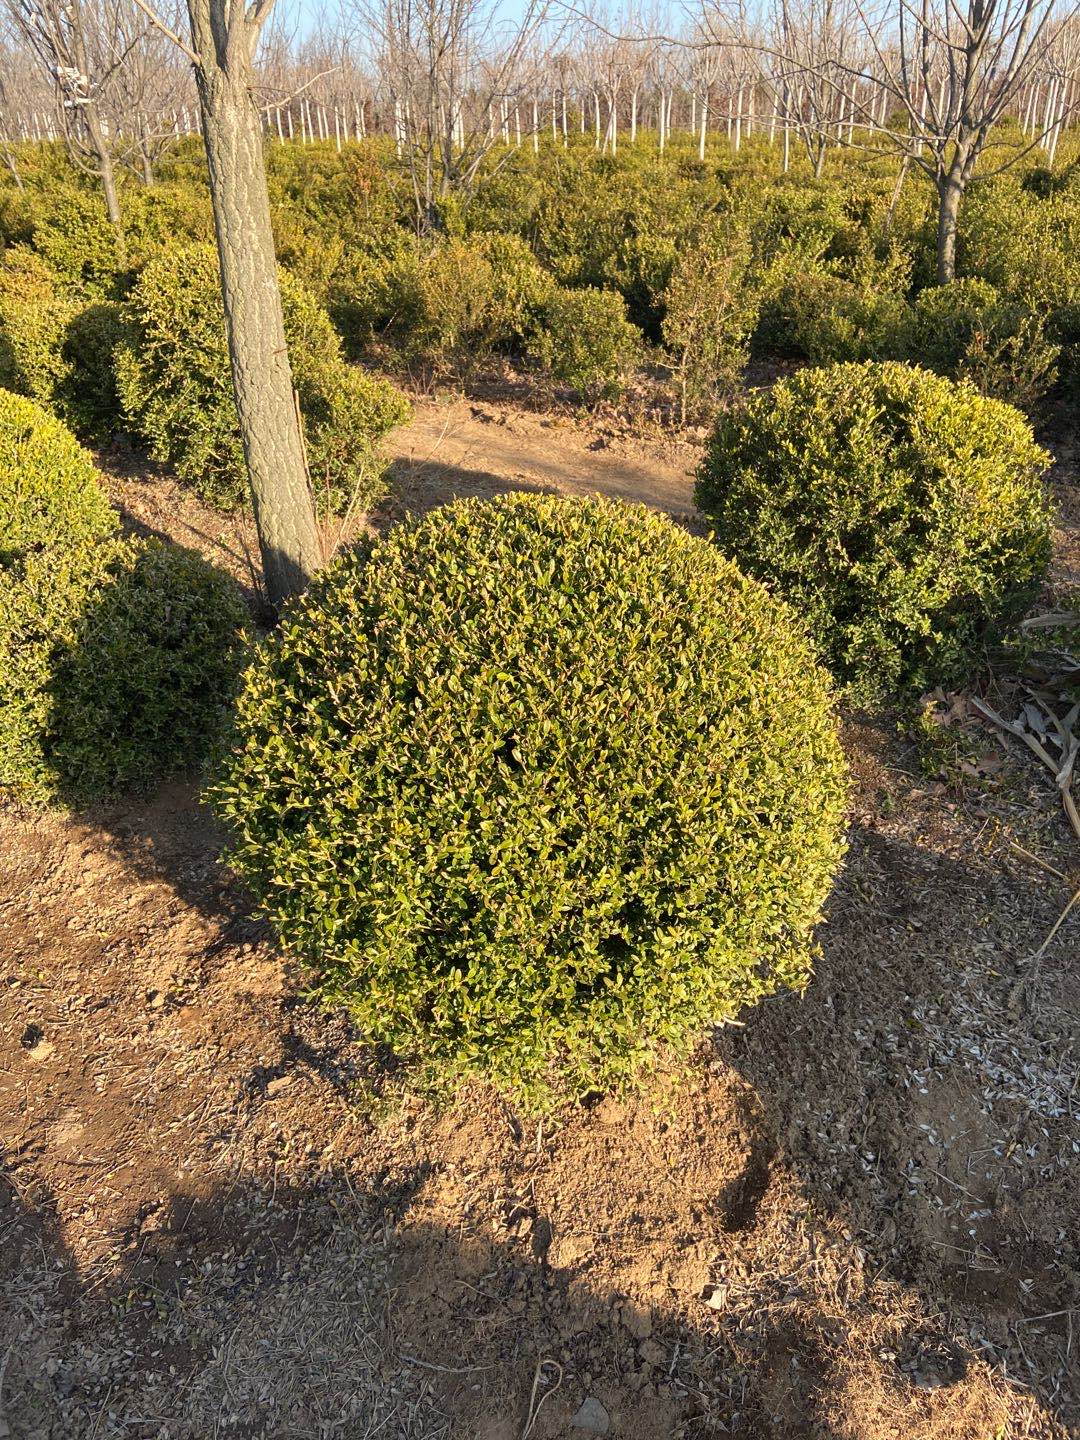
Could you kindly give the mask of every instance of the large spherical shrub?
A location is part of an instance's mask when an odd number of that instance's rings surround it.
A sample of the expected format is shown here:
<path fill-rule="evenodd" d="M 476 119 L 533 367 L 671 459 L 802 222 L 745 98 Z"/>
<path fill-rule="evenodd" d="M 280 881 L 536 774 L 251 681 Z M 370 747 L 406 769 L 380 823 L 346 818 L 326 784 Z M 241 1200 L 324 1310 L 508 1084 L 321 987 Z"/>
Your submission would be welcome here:
<path fill-rule="evenodd" d="M 827 682 L 793 613 L 709 546 L 652 512 L 609 502 L 517 495 L 450 505 L 338 559 L 261 646 L 241 688 L 233 745 L 209 794 L 233 833 L 232 862 L 251 884 L 286 944 L 309 963 L 322 996 L 349 1008 L 368 1036 L 419 1065 L 429 1082 L 476 1071 L 539 1098 L 555 1085 L 581 1091 L 626 1077 L 663 1042 L 683 1048 L 708 1025 L 783 984 L 800 985 L 809 976 L 812 932 L 837 863 L 845 777 Z"/>
<path fill-rule="evenodd" d="M 1026 419 L 1009 405 L 983 397 L 972 387 L 894 362 L 805 370 L 719 417 L 697 479 L 696 501 L 713 522 L 718 543 L 744 570 L 769 584 L 807 617 L 837 675 L 855 699 L 872 700 L 899 684 L 925 686 L 961 672 L 981 638 L 1021 609 L 1048 562 L 1050 534 L 1047 502 L 1041 480 L 1050 458 L 1036 443 Z"/>
<path fill-rule="evenodd" d="M 194 552 L 155 540 L 114 538 L 29 554 L 23 566 L 0 590 L 0 788 L 31 804 L 75 804 L 188 771 L 203 757 L 232 698 L 246 613 L 235 584 Z"/>
<path fill-rule="evenodd" d="M 33 552 L 105 537 L 117 528 L 118 521 L 102 489 L 92 459 L 61 423 L 29 399 L 0 390 L 0 574 Z"/>
<path fill-rule="evenodd" d="M 232 386 L 216 255 L 210 246 L 168 249 L 144 268 L 127 305 L 132 334 L 116 351 L 116 373 L 120 398 L 130 423 L 147 441 L 154 458 L 170 463 L 211 502 L 230 508 L 246 495 L 245 469 Z M 407 417 L 407 402 L 392 385 L 347 366 L 330 318 L 293 278 L 280 272 L 286 335 L 317 497 L 337 508 L 351 503 L 361 511 L 382 495 L 385 466 L 377 452 L 380 438 Z"/>

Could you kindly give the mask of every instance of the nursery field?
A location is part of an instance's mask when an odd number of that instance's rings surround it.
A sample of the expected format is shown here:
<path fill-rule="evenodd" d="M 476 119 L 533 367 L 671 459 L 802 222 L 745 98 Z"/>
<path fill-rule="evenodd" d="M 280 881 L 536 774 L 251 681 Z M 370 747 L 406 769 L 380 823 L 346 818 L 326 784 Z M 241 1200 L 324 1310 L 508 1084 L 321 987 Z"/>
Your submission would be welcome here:
<path fill-rule="evenodd" d="M 844 738 L 855 773 L 851 845 L 807 997 L 776 997 L 698 1052 L 687 1077 L 657 1074 L 641 1095 L 536 1123 L 478 1084 L 440 1111 L 413 1101 L 376 1123 L 355 1108 L 353 1088 L 371 1056 L 343 1013 L 326 1017 L 217 859 L 221 836 L 191 787 L 179 785 L 71 818 L 4 813 L 0 945 L 6 958 L 2 1010 L 4 1420 L 13 1436 L 473 1436 L 505 1440 L 578 1434 L 910 1437 L 1068 1436 L 1080 1421 L 1076 1328 L 1080 1152 L 1076 1071 L 1078 917 L 1069 916 L 1032 966 L 1077 881 L 1076 850 L 1053 789 L 1017 745 L 1006 746 L 956 700 L 987 776 L 951 787 L 925 776 L 890 720 L 848 722 Z M 462 491 L 541 483 L 534 417 L 489 404 L 482 419 L 432 407 L 402 436 L 402 486 L 432 502 Z M 109 491 L 137 521 L 242 569 L 243 538 L 167 476 L 113 473 Z M 645 460 L 654 485 L 671 460 L 642 446 L 599 475 L 589 427 L 564 421 L 557 433 L 568 471 L 632 496 Z M 1051 604 L 1080 574 L 1080 494 L 1063 464 Z M 491 425 L 519 462 L 504 470 L 476 436 Z M 676 484 L 646 498 L 680 508 Z"/>
<path fill-rule="evenodd" d="M 527 1440 L 832 1437 L 842 1440 L 1063 1440 L 1080 1433 L 1080 818 L 1076 811 L 1080 457 L 1074 419 L 1080 342 L 1080 177 L 1067 133 L 1052 171 L 1031 162 L 973 185 L 960 216 L 956 281 L 935 284 L 933 195 L 887 156 L 835 153 L 823 177 L 781 172 L 764 146 L 595 154 L 583 144 L 501 156 L 420 235 L 408 178 L 386 143 L 270 147 L 267 160 L 288 354 L 327 565 L 274 614 L 249 499 L 201 158 L 181 141 L 147 187 L 123 178 L 120 231 L 52 146 L 28 146 L 0 188 L 0 1440 Z"/>

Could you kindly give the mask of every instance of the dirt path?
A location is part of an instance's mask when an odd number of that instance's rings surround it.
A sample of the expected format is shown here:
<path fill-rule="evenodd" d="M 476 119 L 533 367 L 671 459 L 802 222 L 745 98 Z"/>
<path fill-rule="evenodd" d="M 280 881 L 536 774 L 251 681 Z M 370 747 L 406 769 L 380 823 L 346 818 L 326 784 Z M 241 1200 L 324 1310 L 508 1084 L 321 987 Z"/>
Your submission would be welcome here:
<path fill-rule="evenodd" d="M 437 402 L 414 399 L 412 420 L 388 437 L 390 495 L 371 520 L 377 527 L 393 523 L 408 513 L 418 513 L 455 498 L 473 495 L 483 497 L 519 489 L 602 495 L 643 503 L 668 512 L 695 529 L 700 524 L 692 499 L 694 469 L 700 458 L 700 448 L 662 436 L 650 440 L 621 433 L 617 428 L 561 416 L 545 417 L 510 404 L 453 399 Z M 230 573 L 250 594 L 259 547 L 250 515 L 222 513 L 205 504 L 161 467 L 150 467 L 142 457 L 121 448 L 99 457 L 114 502 L 121 508 L 128 526 L 145 534 L 165 536 L 197 550 Z"/>
<path fill-rule="evenodd" d="M 412 422 L 390 437 L 390 449 L 395 458 L 394 477 L 400 508 L 418 510 L 456 495 L 487 495 L 513 489 L 540 489 L 572 494 L 594 494 L 643 503 L 681 517 L 694 514 L 692 471 L 701 453 L 692 446 L 668 440 L 647 441 L 576 423 L 565 417 L 549 418 L 512 407 L 460 399 L 446 403 L 416 403 Z"/>

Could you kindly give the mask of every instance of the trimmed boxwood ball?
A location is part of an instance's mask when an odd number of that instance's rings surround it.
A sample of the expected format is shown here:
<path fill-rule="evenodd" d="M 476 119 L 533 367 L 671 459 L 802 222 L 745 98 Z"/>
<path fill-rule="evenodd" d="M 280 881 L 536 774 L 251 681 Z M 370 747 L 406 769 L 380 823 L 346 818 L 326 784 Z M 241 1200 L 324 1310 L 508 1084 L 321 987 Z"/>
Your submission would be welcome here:
<path fill-rule="evenodd" d="M 80 447 L 68 429 L 35 402 L 0 389 L 0 572 L 20 562 L 25 556 L 36 551 L 101 538 L 115 531 L 119 522 L 106 497 L 90 455 Z"/>
<path fill-rule="evenodd" d="M 748 573 L 765 582 L 805 615 L 836 675 L 855 702 L 874 702 L 899 686 L 922 688 L 955 678 L 971 665 L 974 647 L 1022 611 L 1049 563 L 1051 522 L 1042 478 L 1050 458 L 1036 443 L 1028 421 L 1008 404 L 982 397 L 969 382 L 958 383 L 899 363 L 867 363 L 804 370 L 718 417 L 697 481 L 695 500 L 714 525 L 716 542 Z"/>
<path fill-rule="evenodd" d="M 810 975 L 813 930 L 840 857 L 845 775 L 829 685 L 794 614 L 708 545 L 647 508 L 594 500 L 515 495 L 492 501 L 460 500 L 339 557 L 261 645 L 242 683 L 232 743 L 208 795 L 232 833 L 231 862 L 252 886 L 286 945 L 308 963 L 318 995 L 350 1010 L 369 1040 L 386 1043 L 423 1089 L 475 1072 L 537 1104 L 626 1080 L 662 1045 L 683 1052 L 708 1026 L 783 985 L 802 986 Z"/>
<path fill-rule="evenodd" d="M 0 788 L 33 805 L 79 804 L 190 771 L 203 759 L 225 716 L 235 688 L 246 612 L 235 583 L 194 552 L 153 539 L 114 538 L 28 554 L 22 567 L 0 589 Z"/>
<path fill-rule="evenodd" d="M 247 498 L 247 480 L 232 382 L 216 253 L 209 245 L 165 249 L 144 268 L 126 304 L 128 333 L 115 352 L 116 384 L 126 420 L 147 442 L 153 458 L 174 465 L 179 476 L 212 503 L 229 510 Z M 279 277 L 289 359 L 303 423 L 312 484 L 319 505 L 334 510 L 368 508 L 384 495 L 386 462 L 379 451 L 381 438 L 408 417 L 408 402 L 392 384 L 345 363 L 341 343 L 326 312 L 296 280 L 282 270 Z"/>

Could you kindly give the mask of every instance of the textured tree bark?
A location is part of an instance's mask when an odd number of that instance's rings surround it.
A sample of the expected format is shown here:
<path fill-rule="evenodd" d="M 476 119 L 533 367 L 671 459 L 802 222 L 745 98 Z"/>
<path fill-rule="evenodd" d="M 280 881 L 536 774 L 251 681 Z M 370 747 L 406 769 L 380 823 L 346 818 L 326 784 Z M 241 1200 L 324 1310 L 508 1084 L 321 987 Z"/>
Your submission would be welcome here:
<path fill-rule="evenodd" d="M 275 608 L 304 588 L 323 561 L 323 550 L 315 515 L 285 338 L 259 120 L 250 91 L 252 53 L 258 31 L 225 0 L 187 0 L 194 47 L 199 59 L 196 75 L 203 120 L 233 384 L 268 597 Z"/>
<path fill-rule="evenodd" d="M 938 179 L 938 213 L 936 255 L 937 281 L 939 285 L 949 284 L 955 279 L 956 249 L 959 210 L 965 187 L 964 167 L 954 162 L 948 172 Z"/>

